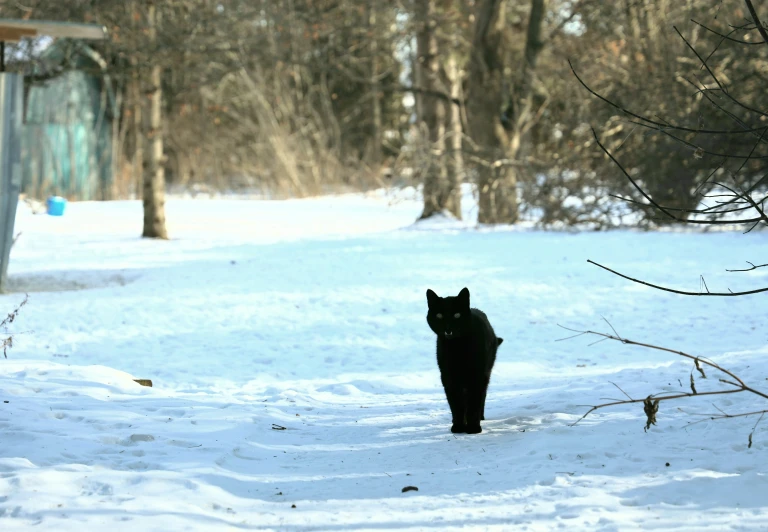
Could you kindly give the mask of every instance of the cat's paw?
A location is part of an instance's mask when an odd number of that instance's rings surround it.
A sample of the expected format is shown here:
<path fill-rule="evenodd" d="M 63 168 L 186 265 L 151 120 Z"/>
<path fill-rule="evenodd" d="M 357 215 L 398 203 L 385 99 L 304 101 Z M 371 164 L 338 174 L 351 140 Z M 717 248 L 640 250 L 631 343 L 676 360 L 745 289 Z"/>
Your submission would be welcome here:
<path fill-rule="evenodd" d="M 466 429 L 466 433 L 469 434 L 477 434 L 482 432 L 482 429 L 479 423 L 475 425 L 471 424 L 467 425 Z"/>
<path fill-rule="evenodd" d="M 454 423 L 451 428 L 451 432 L 454 433 L 465 433 L 466 429 L 465 425 L 461 424 L 456 424 Z"/>

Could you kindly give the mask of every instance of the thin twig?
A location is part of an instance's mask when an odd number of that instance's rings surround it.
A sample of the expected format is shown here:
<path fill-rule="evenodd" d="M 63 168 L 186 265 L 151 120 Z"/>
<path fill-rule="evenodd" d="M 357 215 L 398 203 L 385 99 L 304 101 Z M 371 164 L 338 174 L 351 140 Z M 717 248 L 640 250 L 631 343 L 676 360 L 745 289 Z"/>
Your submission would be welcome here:
<path fill-rule="evenodd" d="M 612 154 L 607 150 L 600 141 L 594 128 L 591 129 L 596 143 L 620 169 L 635 188 L 650 203 L 659 210 L 674 220 L 678 220 L 682 221 L 681 219 L 670 213 L 663 207 L 654 201 L 635 181 Z"/>
<path fill-rule="evenodd" d="M 708 31 L 726 40 L 737 43 L 743 45 L 762 45 L 767 41 L 757 41 L 755 42 L 736 39 L 729 36 L 741 29 L 745 28 L 735 28 L 730 31 L 727 35 L 719 32 L 691 18 L 690 21 Z"/>
<path fill-rule="evenodd" d="M 620 338 L 621 340 L 621 337 L 613 326 L 605 317 L 601 316 L 602 319 L 607 323 L 614 333 L 616 337 Z"/>
<path fill-rule="evenodd" d="M 744 272 L 749 271 L 768 266 L 768 264 L 755 265 L 755 264 L 749 261 L 745 261 L 752 266 L 750 268 L 742 269 L 726 269 L 727 272 Z"/>
<path fill-rule="evenodd" d="M 622 392 L 629 400 L 633 400 L 633 398 L 628 394 L 620 387 L 615 383 L 611 381 L 609 381 L 609 382 Z"/>
<path fill-rule="evenodd" d="M 695 421 L 687 423 L 690 425 L 694 425 L 703 422 L 712 420 L 727 419 L 745 417 L 757 415 L 761 415 L 768 412 L 768 410 L 759 410 L 757 411 L 740 413 L 736 414 L 731 414 L 723 413 L 722 415 L 714 414 L 696 414 L 698 415 L 702 415 L 707 418 Z"/>
<path fill-rule="evenodd" d="M 757 427 L 757 426 L 763 418 L 765 414 L 765 412 L 763 412 L 758 419 L 752 429 L 748 437 L 748 448 L 751 448 L 753 443 L 753 435 Z"/>
<path fill-rule="evenodd" d="M 674 30 L 700 62 L 712 79 L 718 86 L 725 96 L 736 105 L 761 116 L 768 116 L 765 112 L 759 110 L 751 107 L 745 104 L 731 95 L 723 84 L 694 47 L 683 35 L 676 26 L 672 26 Z"/>

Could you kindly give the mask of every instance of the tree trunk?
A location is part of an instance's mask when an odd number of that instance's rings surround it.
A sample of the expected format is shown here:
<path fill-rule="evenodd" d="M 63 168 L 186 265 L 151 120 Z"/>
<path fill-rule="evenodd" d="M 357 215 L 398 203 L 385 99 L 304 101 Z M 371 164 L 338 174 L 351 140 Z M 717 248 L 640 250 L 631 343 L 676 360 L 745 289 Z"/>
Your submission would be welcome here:
<path fill-rule="evenodd" d="M 485 161 L 479 172 L 479 222 L 492 224 L 501 223 L 515 223 L 519 217 L 517 191 L 518 175 L 526 133 L 534 123 L 536 113 L 533 107 L 533 90 L 537 61 L 542 48 L 541 32 L 546 6 L 546 0 L 532 0 L 524 53 L 524 63 L 519 70 L 519 77 L 516 83 L 510 83 L 514 88 L 511 95 L 504 95 L 504 66 L 501 54 L 504 17 L 502 0 L 485 0 L 477 6 L 476 27 L 470 64 L 470 82 L 475 82 L 473 94 L 482 94 L 469 100 L 475 107 L 468 112 L 471 133 L 476 143 L 487 150 L 484 157 Z M 508 129 L 503 128 L 499 119 L 503 107 Z"/>
<path fill-rule="evenodd" d="M 380 88 L 380 80 L 379 53 L 376 29 L 376 8 L 374 3 L 368 3 L 368 24 L 370 39 L 371 69 L 372 124 L 372 132 L 368 159 L 370 164 L 374 166 L 377 170 L 381 164 L 382 154 L 382 133 L 383 129 L 382 120 L 382 96 Z"/>
<path fill-rule="evenodd" d="M 144 214 L 143 237 L 167 239 L 164 204 L 165 200 L 165 187 L 162 121 L 162 93 L 161 78 L 162 70 L 155 57 L 155 64 L 151 66 L 151 74 L 150 79 L 152 86 L 150 110 L 149 131 L 148 138 L 150 142 L 149 167 L 144 176 L 144 189 L 143 200 Z M 157 29 L 159 18 L 154 0 L 148 0 L 148 11 L 149 38 L 152 43 L 157 43 Z"/>
<path fill-rule="evenodd" d="M 138 65 L 134 65 L 134 69 L 132 76 L 133 122 L 134 144 L 134 150 L 132 164 L 132 174 L 133 181 L 132 186 L 137 197 L 141 196 L 143 189 L 145 164 L 145 152 L 144 148 L 145 142 L 144 135 L 146 129 L 144 125 L 143 110 L 143 101 L 141 93 L 140 72 L 139 74 Z"/>
<path fill-rule="evenodd" d="M 448 195 L 446 209 L 461 220 L 461 186 L 464 176 L 464 164 L 462 152 L 462 138 L 463 130 L 461 120 L 461 106 L 450 103 L 448 120 L 450 134 L 445 137 L 445 149 L 450 155 L 447 167 Z M 462 83 L 462 77 L 455 52 L 449 55 L 446 73 L 446 84 L 450 86 L 450 94 L 453 99 L 461 101 L 462 97 L 461 91 Z"/>
<path fill-rule="evenodd" d="M 429 148 L 426 152 L 426 161 L 419 161 L 424 170 L 423 198 L 424 206 L 421 218 L 427 218 L 446 209 L 460 216 L 460 208 L 452 198 L 458 198 L 449 182 L 445 162 L 444 142 L 446 130 L 446 102 L 431 92 L 426 92 L 418 96 L 421 100 L 419 121 L 423 123 L 422 131 L 426 131 Z M 415 22 L 417 26 L 417 54 L 416 69 L 421 73 L 417 77 L 420 83 L 419 88 L 428 91 L 437 91 L 443 89 L 439 83 L 441 72 L 438 41 L 436 35 L 436 11 L 435 0 L 415 1 Z"/>
<path fill-rule="evenodd" d="M 187 187 L 192 180 L 193 171 L 192 170 L 193 166 L 189 155 L 179 149 L 176 153 L 176 174 L 177 184 L 183 187 Z"/>
<path fill-rule="evenodd" d="M 518 210 L 516 189 L 517 177 L 512 168 L 499 162 L 506 157 L 506 134 L 501 125 L 500 117 L 504 99 L 504 67 L 501 48 L 504 23 L 503 0 L 483 0 L 477 3 L 475 15 L 475 27 L 469 63 L 469 85 L 467 103 L 467 114 L 469 133 L 479 149 L 476 154 L 481 161 L 478 168 L 479 211 L 478 222 L 483 224 L 514 223 L 518 220 Z"/>
<path fill-rule="evenodd" d="M 121 181 L 124 151 L 123 153 L 125 135 L 124 133 L 127 129 L 127 120 L 121 120 L 114 118 L 111 122 L 111 171 L 112 179 L 109 199 L 122 199 L 119 192 L 119 181 Z M 115 109 L 123 109 L 123 104 L 124 92 L 122 88 L 116 88 L 116 92 Z"/>

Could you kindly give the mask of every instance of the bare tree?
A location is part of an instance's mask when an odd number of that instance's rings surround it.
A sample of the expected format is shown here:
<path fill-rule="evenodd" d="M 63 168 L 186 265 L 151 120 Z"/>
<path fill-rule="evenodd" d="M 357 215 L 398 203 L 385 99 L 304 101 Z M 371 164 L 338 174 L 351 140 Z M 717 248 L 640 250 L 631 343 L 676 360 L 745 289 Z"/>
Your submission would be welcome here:
<path fill-rule="evenodd" d="M 165 201 L 165 178 L 164 169 L 165 159 L 163 147 L 163 126 L 162 67 L 159 61 L 151 59 L 150 73 L 150 115 L 148 137 L 151 142 L 148 171 L 144 177 L 143 196 L 144 216 L 143 237 L 167 239 L 167 234 L 164 205 Z M 156 46 L 158 42 L 157 36 L 161 18 L 156 5 L 156 0 L 147 0 L 147 25 L 149 41 Z"/>
<path fill-rule="evenodd" d="M 460 204 L 457 183 L 449 181 L 449 175 L 446 167 L 445 144 L 447 133 L 448 104 L 444 98 L 438 97 L 437 92 L 449 93 L 441 83 L 443 70 L 442 60 L 437 32 L 437 0 L 414 1 L 414 16 L 416 27 L 417 54 L 415 69 L 416 86 L 426 91 L 422 93 L 417 93 L 417 115 L 420 124 L 419 133 L 428 139 L 428 149 L 425 154 L 423 188 L 424 207 L 421 218 L 427 218 L 437 213 L 447 210 L 457 217 L 461 217 Z"/>
<path fill-rule="evenodd" d="M 479 205 L 479 223 L 515 223 L 519 215 L 517 191 L 526 135 L 538 119 L 533 99 L 537 62 L 543 46 L 541 34 L 546 8 L 546 0 L 531 0 L 523 58 L 513 77 L 509 61 L 509 40 L 506 24 L 506 3 L 501 0 L 483 0 L 476 4 L 475 29 L 469 63 L 469 82 L 467 108 L 469 135 L 477 146 L 478 173 Z"/>
<path fill-rule="evenodd" d="M 517 219 L 516 174 L 509 172 L 510 167 L 500 162 L 506 158 L 505 136 L 499 117 L 504 104 L 504 69 L 506 65 L 503 54 L 504 46 L 503 39 L 505 24 L 504 0 L 483 0 L 476 3 L 475 26 L 468 68 L 469 72 L 466 104 L 469 136 L 477 147 L 475 155 L 482 163 L 477 166 L 477 184 L 479 191 L 479 223 L 514 223 Z"/>
<path fill-rule="evenodd" d="M 680 124 L 662 117 L 651 117 L 635 111 L 595 91 L 574 72 L 579 82 L 594 96 L 622 113 L 633 125 L 661 135 L 690 151 L 690 159 L 706 161 L 709 166 L 708 172 L 692 172 L 667 177 L 671 181 L 687 180 L 690 188 L 695 186 L 694 199 L 704 205 L 692 208 L 689 193 L 679 190 L 673 195 L 649 191 L 648 181 L 626 169 L 615 154 L 593 133 L 595 143 L 623 174 L 636 195 L 621 198 L 638 208 L 645 210 L 661 221 L 703 225 L 743 225 L 749 231 L 768 224 L 763 205 L 768 197 L 767 185 L 768 171 L 768 127 L 762 124 L 768 114 L 762 109 L 768 109 L 761 79 L 755 72 L 730 88 L 725 79 L 735 79 L 735 75 L 715 66 L 716 53 L 728 43 L 747 48 L 743 52 L 765 56 L 766 46 L 755 49 L 754 43 L 768 45 L 768 41 L 761 36 L 766 32 L 750 0 L 743 0 L 753 21 L 726 33 L 713 31 L 702 24 L 698 26 L 720 37 L 711 53 L 705 55 L 674 27 L 677 34 L 708 78 L 690 82 L 701 102 L 723 119 L 715 126 L 707 127 L 700 114 L 696 124 Z M 665 287 L 630 277 L 593 262 L 597 266 L 632 281 L 673 293 L 698 296 L 732 296 L 747 295 L 768 291 L 764 288 L 739 292 L 728 291 L 710 292 L 707 286 L 702 292 L 688 292 Z M 759 34 L 763 41 L 737 39 L 731 36 L 735 31 Z"/>

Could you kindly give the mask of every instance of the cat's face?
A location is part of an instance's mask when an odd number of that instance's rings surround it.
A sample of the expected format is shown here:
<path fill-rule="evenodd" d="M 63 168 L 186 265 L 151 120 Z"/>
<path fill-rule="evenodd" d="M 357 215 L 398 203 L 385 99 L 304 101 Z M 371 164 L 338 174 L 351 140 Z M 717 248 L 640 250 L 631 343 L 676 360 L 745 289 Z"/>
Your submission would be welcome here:
<path fill-rule="evenodd" d="M 471 323 L 469 289 L 463 288 L 457 296 L 440 298 L 436 293 L 429 289 L 427 291 L 428 311 L 427 320 L 431 330 L 440 337 L 447 339 L 459 338 L 468 335 L 471 331 Z"/>

